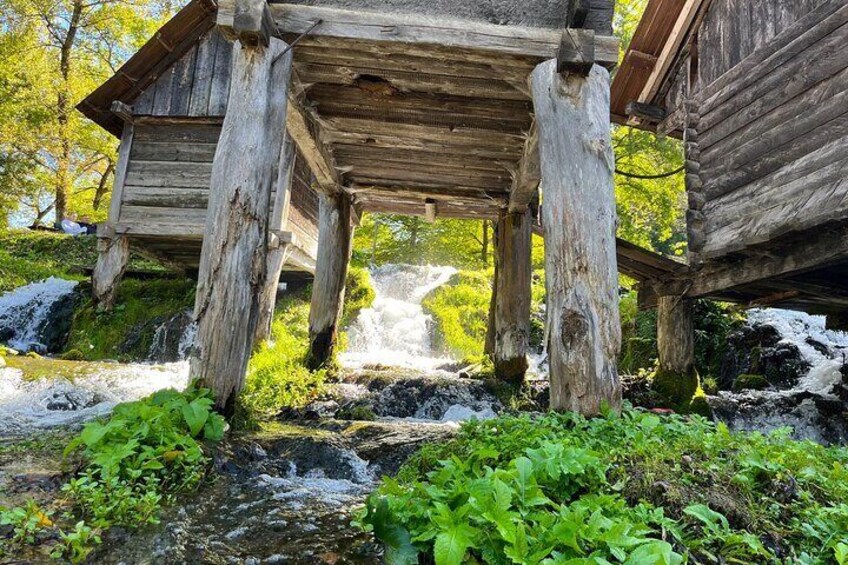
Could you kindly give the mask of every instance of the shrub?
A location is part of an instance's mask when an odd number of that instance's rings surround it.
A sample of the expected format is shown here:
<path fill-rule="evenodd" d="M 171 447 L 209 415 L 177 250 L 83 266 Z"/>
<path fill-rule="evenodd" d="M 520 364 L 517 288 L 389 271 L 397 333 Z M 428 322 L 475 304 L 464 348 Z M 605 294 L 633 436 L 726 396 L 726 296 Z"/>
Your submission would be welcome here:
<path fill-rule="evenodd" d="M 355 320 L 361 310 L 369 307 L 373 304 L 376 294 L 371 281 L 369 272 L 365 269 L 351 266 L 348 271 L 346 281 L 344 313 L 341 326 L 346 327 Z"/>
<path fill-rule="evenodd" d="M 466 424 L 455 441 L 426 447 L 405 465 L 396 479 L 387 479 L 371 497 L 356 523 L 373 532 L 385 544 L 388 564 L 416 564 L 421 556 L 429 556 L 438 565 L 467 563 L 597 564 L 764 563 L 843 564 L 848 542 L 848 451 L 790 440 L 786 430 L 770 435 L 733 433 L 702 418 L 660 417 L 646 412 L 630 411 L 590 420 L 571 414 L 511 417 Z"/>
<path fill-rule="evenodd" d="M 487 329 L 488 314 L 491 297 L 492 271 L 462 271 L 453 277 L 449 283 L 437 289 L 424 300 L 423 305 L 426 311 L 431 314 L 436 323 L 440 346 L 447 352 L 462 358 L 479 358 L 483 355 Z"/>

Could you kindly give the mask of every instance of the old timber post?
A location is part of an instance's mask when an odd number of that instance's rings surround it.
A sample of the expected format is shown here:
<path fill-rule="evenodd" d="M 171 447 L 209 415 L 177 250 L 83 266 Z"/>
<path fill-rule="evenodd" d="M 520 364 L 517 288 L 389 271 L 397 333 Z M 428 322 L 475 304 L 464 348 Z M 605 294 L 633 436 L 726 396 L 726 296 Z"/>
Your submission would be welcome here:
<path fill-rule="evenodd" d="M 284 239 L 290 237 L 290 233 L 285 233 L 288 221 L 291 198 L 291 184 L 296 155 L 295 145 L 291 139 L 287 138 L 281 151 L 276 186 L 276 195 L 271 216 L 269 220 L 268 241 L 267 275 L 265 285 L 260 295 L 259 316 L 256 329 L 255 344 L 271 338 L 271 328 L 282 270 L 291 252 L 291 242 Z M 275 227 L 281 228 L 276 231 Z"/>
<path fill-rule="evenodd" d="M 116 235 L 113 228 L 107 225 L 100 228 L 97 237 L 98 258 L 92 276 L 92 297 L 98 308 L 108 311 L 113 309 L 117 296 L 117 289 L 126 268 L 130 253 L 128 240 L 126 236 Z"/>
<path fill-rule="evenodd" d="M 668 407 L 684 412 L 690 411 L 692 401 L 699 387 L 699 378 L 695 369 L 694 328 L 694 300 L 683 296 L 674 295 L 668 296 L 658 296 L 657 335 L 659 365 L 654 382 L 654 387 L 664 402 L 668 402 Z"/>
<path fill-rule="evenodd" d="M 242 387 L 260 313 L 260 298 L 267 276 L 268 230 L 272 184 L 275 180 L 286 128 L 287 93 L 290 81 L 292 53 L 281 56 L 288 45 L 265 34 L 268 8 L 264 1 L 237 0 L 240 4 L 232 31 L 239 39 L 234 48 L 229 103 L 214 160 L 210 188 L 210 197 L 200 267 L 195 313 L 198 324 L 197 346 L 191 362 L 191 374 L 215 391 L 217 408 L 227 414 L 234 412 L 236 396 Z M 228 11 L 219 10 L 219 24 Z"/>
<path fill-rule="evenodd" d="M 610 119 L 610 79 L 608 70 L 596 65 L 584 76 L 577 74 L 559 75 L 556 61 L 552 60 L 539 65 L 532 74 L 532 90 L 538 128 L 542 179 L 544 190 L 543 219 L 546 241 L 547 332 L 550 361 L 551 407 L 556 410 L 570 410 L 589 415 L 597 414 L 605 404 L 615 409 L 621 405 L 621 388 L 617 373 L 617 362 L 621 339 L 618 304 L 618 284 L 615 241 L 616 217 L 613 182 L 614 160 L 611 144 Z"/>
<path fill-rule="evenodd" d="M 337 337 L 337 327 L 340 321 L 343 308 L 347 270 L 352 250 L 353 232 L 351 217 L 351 202 L 349 196 L 340 191 L 332 194 L 324 193 L 319 194 L 319 227 L 318 250 L 309 319 L 310 347 L 307 360 L 307 367 L 314 370 L 326 365 L 332 359 Z"/>
<path fill-rule="evenodd" d="M 530 211 L 516 212 L 503 210 L 498 221 L 496 243 L 496 264 L 497 274 L 495 278 L 494 298 L 494 346 L 493 357 L 495 373 L 498 378 L 509 382 L 522 383 L 528 366 L 526 354 L 529 342 L 530 326 L 531 279 L 532 273 L 531 254 L 532 240 Z"/>

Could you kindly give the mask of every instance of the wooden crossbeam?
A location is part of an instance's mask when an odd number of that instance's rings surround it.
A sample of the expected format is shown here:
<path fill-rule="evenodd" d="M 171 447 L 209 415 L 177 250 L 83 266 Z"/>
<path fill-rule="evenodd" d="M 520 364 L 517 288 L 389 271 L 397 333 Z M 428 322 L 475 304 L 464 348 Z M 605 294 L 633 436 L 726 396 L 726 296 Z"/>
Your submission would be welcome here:
<path fill-rule="evenodd" d="M 272 4 L 270 8 L 281 34 L 302 34 L 320 19 L 323 23 L 310 33 L 310 37 L 329 37 L 352 40 L 363 40 L 401 44 L 431 45 L 451 49 L 463 49 L 496 53 L 528 56 L 543 59 L 554 59 L 562 40 L 562 31 L 519 26 L 506 26 L 456 19 L 384 12 L 355 11 L 322 7 L 286 4 Z M 618 40 L 611 36 L 594 36 L 595 61 L 603 66 L 615 65 L 618 58 Z"/>
<path fill-rule="evenodd" d="M 262 45 L 267 46 L 271 37 L 275 35 L 275 24 L 266 0 L 218 0 L 217 25 L 226 38 L 233 40 L 238 40 L 245 45 L 252 46 Z"/>
<path fill-rule="evenodd" d="M 537 126 L 534 121 L 527 138 L 522 158 L 518 164 L 512 187 L 509 206 L 510 212 L 524 212 L 537 194 L 541 179 L 541 172 L 539 155 Z"/>

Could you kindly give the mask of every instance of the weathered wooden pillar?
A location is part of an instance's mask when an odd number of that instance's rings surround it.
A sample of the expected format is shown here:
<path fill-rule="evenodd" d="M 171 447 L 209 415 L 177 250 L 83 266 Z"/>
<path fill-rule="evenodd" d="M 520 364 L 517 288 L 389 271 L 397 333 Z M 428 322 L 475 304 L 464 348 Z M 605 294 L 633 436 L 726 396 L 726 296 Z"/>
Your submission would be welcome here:
<path fill-rule="evenodd" d="M 296 155 L 296 150 L 293 142 L 287 138 L 281 153 L 276 184 L 276 195 L 271 216 L 269 220 L 268 237 L 267 275 L 265 285 L 260 295 L 259 315 L 254 342 L 258 343 L 270 339 L 277 294 L 282 270 L 291 252 L 291 243 L 285 239 L 291 234 L 283 233 L 287 230 L 291 195 L 291 183 Z"/>
<path fill-rule="evenodd" d="M 531 285 L 532 268 L 531 259 L 532 234 L 530 212 L 509 212 L 504 209 L 498 220 L 496 249 L 498 272 L 495 289 L 494 344 L 493 358 L 496 376 L 500 379 L 515 383 L 522 383 L 528 366 L 526 354 L 528 349 L 530 329 Z"/>
<path fill-rule="evenodd" d="M 694 300 L 683 296 L 658 296 L 657 327 L 657 337 L 659 365 L 653 384 L 654 388 L 663 404 L 680 412 L 690 412 L 692 401 L 699 387 L 699 378 L 695 369 L 695 357 Z"/>
<path fill-rule="evenodd" d="M 621 405 L 621 388 L 617 373 L 617 358 L 622 344 L 618 305 L 618 281 L 615 244 L 616 214 L 613 180 L 614 160 L 611 144 L 610 117 L 610 78 L 607 70 L 594 65 L 587 76 L 572 74 L 562 76 L 556 72 L 556 60 L 538 65 L 532 75 L 532 90 L 538 129 L 544 203 L 543 207 L 546 248 L 547 330 L 551 388 L 551 407 L 556 410 L 570 410 L 593 416 L 605 405 L 615 409 Z"/>
<path fill-rule="evenodd" d="M 318 248 L 309 322 L 310 347 L 307 358 L 307 367 L 313 370 L 326 366 L 332 359 L 337 337 L 337 327 L 341 318 L 344 299 L 346 276 L 352 249 L 353 231 L 351 220 L 351 204 L 349 196 L 340 191 L 333 194 L 319 194 L 319 227 Z"/>
<path fill-rule="evenodd" d="M 98 308 L 109 312 L 114 306 L 117 296 L 117 289 L 126 268 L 130 256 L 128 237 L 121 235 L 116 235 L 110 226 L 106 226 L 100 229 L 97 242 L 98 258 L 92 276 L 92 297 Z"/>
<path fill-rule="evenodd" d="M 260 298 L 267 278 L 268 225 L 271 208 L 271 192 L 283 143 L 286 124 L 287 94 L 290 80 L 292 57 L 290 52 L 282 56 L 287 46 L 283 41 L 269 37 L 265 46 L 262 41 L 249 46 L 243 40 L 234 45 L 229 102 L 213 165 L 205 234 L 200 265 L 195 314 L 198 325 L 197 343 L 191 363 L 191 374 L 215 391 L 217 408 L 226 414 L 233 414 L 237 394 L 242 388 L 260 314 Z"/>

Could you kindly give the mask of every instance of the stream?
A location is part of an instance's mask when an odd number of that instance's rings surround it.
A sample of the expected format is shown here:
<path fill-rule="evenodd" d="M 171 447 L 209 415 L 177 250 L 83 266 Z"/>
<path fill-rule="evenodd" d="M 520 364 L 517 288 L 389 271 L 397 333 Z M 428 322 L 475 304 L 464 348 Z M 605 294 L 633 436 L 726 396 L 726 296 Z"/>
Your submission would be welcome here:
<path fill-rule="evenodd" d="M 371 272 L 377 298 L 349 328 L 349 348 L 341 357 L 345 375 L 324 398 L 303 409 L 288 411 L 261 432 L 232 434 L 213 455 L 214 472 L 198 491 L 164 510 L 160 527 L 132 533 L 116 528 L 107 532 L 94 562 L 115 564 L 156 563 L 375 563 L 381 561 L 381 549 L 370 536 L 349 525 L 353 515 L 382 476 L 391 475 L 422 445 L 451 438 L 462 420 L 494 417 L 505 409 L 481 381 L 459 377 L 456 361 L 433 348 L 433 322 L 421 306 L 426 295 L 452 278 L 454 268 L 387 265 Z M 34 437 L 52 429 L 76 429 L 85 421 L 108 413 L 116 403 L 137 399 L 163 388 L 185 388 L 189 377 L 186 357 L 193 343 L 194 327 L 185 319 L 167 321 L 157 332 L 152 353 L 169 350 L 175 363 L 85 363 L 24 356 L 9 357 L 9 365 L 0 369 L 0 445 L 11 438 Z M 777 310 L 754 310 L 748 316 L 749 333 L 755 336 L 763 358 L 772 354 L 778 369 L 792 363 L 798 375 L 759 391 L 723 392 L 709 399 L 717 417 L 736 429 L 769 430 L 788 425 L 795 427 L 795 436 L 828 443 L 848 442 L 845 414 L 848 391 L 843 374 L 848 335 L 824 330 L 824 318 Z M 50 278 L 0 297 L 0 338 L 19 351 L 46 351 L 52 329 L 62 322 L 55 317 L 74 296 L 75 284 Z M 0 459 L 0 494 L 61 484 L 59 467 L 42 471 L 51 480 L 35 482 L 23 462 Z M 746 370 L 753 361 L 751 354 L 734 357 L 733 369 Z"/>

